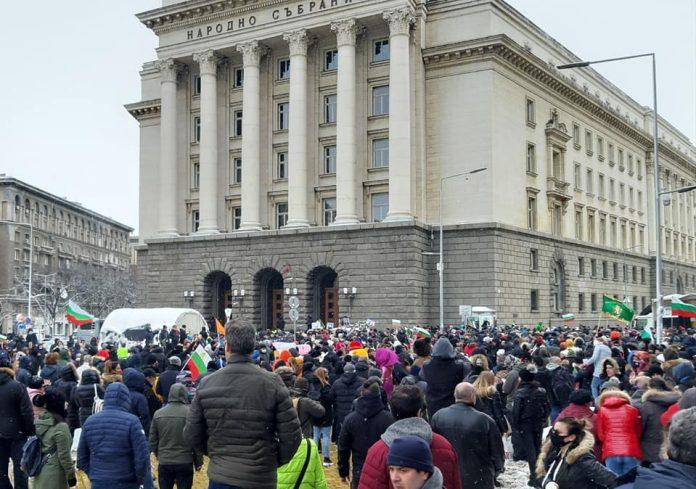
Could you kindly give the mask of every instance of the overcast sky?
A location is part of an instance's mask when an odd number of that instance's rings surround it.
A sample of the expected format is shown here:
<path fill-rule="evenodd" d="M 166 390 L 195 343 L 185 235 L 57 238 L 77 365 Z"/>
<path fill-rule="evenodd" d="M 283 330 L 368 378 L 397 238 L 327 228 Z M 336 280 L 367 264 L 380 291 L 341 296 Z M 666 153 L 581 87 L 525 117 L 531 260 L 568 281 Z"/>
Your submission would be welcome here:
<path fill-rule="evenodd" d="M 40 0 L 6 2 L 0 43 L 8 54 L 0 72 L 0 141 L 0 171 L 83 205 L 136 228 L 138 221 L 138 124 L 123 108 L 123 104 L 140 100 L 139 70 L 143 62 L 155 58 L 156 37 L 136 20 L 134 14 L 160 6 L 161 0 L 71 0 L 63 2 Z M 696 0 L 508 0 L 511 4 L 556 39 L 582 58 L 592 59 L 655 51 L 658 57 L 659 113 L 696 142 Z M 648 59 L 597 67 L 602 74 L 642 104 L 651 106 L 652 100 Z"/>

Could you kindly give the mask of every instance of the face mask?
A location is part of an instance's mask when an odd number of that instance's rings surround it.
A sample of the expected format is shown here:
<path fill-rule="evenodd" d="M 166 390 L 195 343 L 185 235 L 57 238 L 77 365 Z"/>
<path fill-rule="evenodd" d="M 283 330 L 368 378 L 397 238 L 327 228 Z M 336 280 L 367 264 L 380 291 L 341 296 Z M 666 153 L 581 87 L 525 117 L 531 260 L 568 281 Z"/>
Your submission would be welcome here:
<path fill-rule="evenodd" d="M 556 448 L 560 448 L 567 444 L 564 440 L 565 437 L 560 436 L 555 430 L 551 430 L 550 433 L 550 437 L 552 445 Z"/>

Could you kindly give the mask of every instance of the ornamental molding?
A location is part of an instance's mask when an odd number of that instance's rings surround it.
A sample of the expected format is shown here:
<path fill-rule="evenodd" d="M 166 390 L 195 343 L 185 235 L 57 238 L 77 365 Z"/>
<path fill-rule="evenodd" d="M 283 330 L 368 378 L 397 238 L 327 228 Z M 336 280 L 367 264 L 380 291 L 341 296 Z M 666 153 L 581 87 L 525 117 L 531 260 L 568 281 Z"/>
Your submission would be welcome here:
<path fill-rule="evenodd" d="M 427 70 L 440 69 L 464 63 L 492 61 L 502 64 L 522 76 L 532 80 L 564 99 L 575 107 L 579 107 L 593 117 L 607 124 L 642 147 L 646 152 L 652 150 L 653 136 L 634 123 L 618 110 L 605 102 L 596 95 L 586 91 L 572 78 L 561 73 L 552 65 L 542 60 L 507 36 L 502 34 L 479 39 L 422 50 L 423 61 Z M 668 158 L 682 167 L 686 171 L 693 173 L 696 163 L 661 136 L 659 140 L 660 159 Z"/>
<path fill-rule="evenodd" d="M 209 49 L 204 51 L 195 53 L 193 55 L 193 61 L 199 64 L 199 66 L 201 75 L 217 75 L 217 70 L 218 66 L 224 59 L 212 49 Z"/>
<path fill-rule="evenodd" d="M 269 48 L 264 45 L 260 44 L 255 40 L 244 42 L 236 45 L 236 50 L 242 54 L 243 58 L 243 67 L 254 66 L 259 66 L 261 58 L 269 52 Z"/>
<path fill-rule="evenodd" d="M 147 119 L 159 118 L 161 109 L 161 99 L 158 98 L 125 105 L 124 107 L 136 120 L 141 121 Z"/>
<path fill-rule="evenodd" d="M 177 61 L 172 58 L 167 58 L 156 61 L 156 66 L 160 74 L 160 78 L 161 82 L 169 82 L 176 83 L 178 75 L 185 69 L 185 65 Z"/>
<path fill-rule="evenodd" d="M 411 25 L 415 23 L 415 16 L 413 10 L 409 7 L 401 7 L 383 12 L 383 19 L 388 22 L 390 30 L 390 35 L 408 35 L 410 32 Z"/>
<path fill-rule="evenodd" d="M 307 54 L 308 47 L 313 41 L 308 34 L 307 29 L 300 29 L 292 31 L 283 34 L 283 40 L 289 43 L 289 52 L 290 56 L 306 56 Z"/>
<path fill-rule="evenodd" d="M 363 32 L 364 27 L 357 23 L 354 18 L 350 18 L 332 22 L 330 26 L 331 31 L 335 33 L 337 38 L 337 47 L 346 45 L 353 46 L 356 44 L 356 38 Z"/>

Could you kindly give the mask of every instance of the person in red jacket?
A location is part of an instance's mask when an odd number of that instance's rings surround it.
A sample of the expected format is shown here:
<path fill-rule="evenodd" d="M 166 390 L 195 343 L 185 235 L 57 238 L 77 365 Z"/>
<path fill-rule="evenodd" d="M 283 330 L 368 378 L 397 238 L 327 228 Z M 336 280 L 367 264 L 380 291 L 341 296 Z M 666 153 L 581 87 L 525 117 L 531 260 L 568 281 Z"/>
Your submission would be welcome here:
<path fill-rule="evenodd" d="M 443 475 L 443 485 L 448 489 L 461 489 L 457 455 L 450 443 L 444 437 L 433 432 L 428 423 L 420 417 L 423 406 L 423 397 L 419 388 L 412 385 L 403 385 L 395 388 L 390 401 L 392 412 L 396 420 L 369 450 L 363 466 L 358 489 L 395 489 L 390 480 L 387 459 L 390 447 L 395 439 L 406 436 L 416 436 L 426 441 L 429 445 L 432 452 L 433 462 Z"/>
<path fill-rule="evenodd" d="M 598 399 L 599 409 L 596 420 L 596 429 L 598 437 L 602 444 L 602 460 L 608 468 L 618 475 L 622 476 L 638 465 L 643 458 L 640 441 L 641 439 L 642 425 L 639 411 L 630 405 L 630 396 L 623 391 L 610 389 L 603 392 Z"/>

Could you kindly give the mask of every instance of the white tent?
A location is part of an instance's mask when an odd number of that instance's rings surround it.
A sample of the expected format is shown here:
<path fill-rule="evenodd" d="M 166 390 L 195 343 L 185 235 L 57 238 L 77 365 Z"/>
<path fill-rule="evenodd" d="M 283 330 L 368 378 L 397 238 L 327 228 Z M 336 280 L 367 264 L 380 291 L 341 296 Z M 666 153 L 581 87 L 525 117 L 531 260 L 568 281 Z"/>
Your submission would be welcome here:
<path fill-rule="evenodd" d="M 148 325 L 155 334 L 165 325 L 170 329 L 174 325 L 181 326 L 186 325 L 187 334 L 196 335 L 207 325 L 202 315 L 194 309 L 176 308 L 145 308 L 141 309 L 127 308 L 113 310 L 105 319 L 101 327 L 99 338 L 100 343 L 109 338 L 116 340 L 130 330 L 142 329 Z"/>

